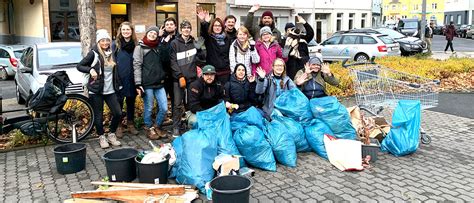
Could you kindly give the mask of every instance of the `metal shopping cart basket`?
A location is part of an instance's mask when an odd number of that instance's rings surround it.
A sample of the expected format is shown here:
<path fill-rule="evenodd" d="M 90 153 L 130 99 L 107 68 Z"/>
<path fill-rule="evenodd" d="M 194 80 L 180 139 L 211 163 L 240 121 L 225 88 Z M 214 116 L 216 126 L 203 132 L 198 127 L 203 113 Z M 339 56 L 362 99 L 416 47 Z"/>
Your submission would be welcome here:
<path fill-rule="evenodd" d="M 347 60 L 343 61 L 342 67 L 349 68 L 355 91 L 356 103 L 362 109 L 374 115 L 380 115 L 389 120 L 388 123 L 391 123 L 392 112 L 396 107 L 399 100 L 420 100 L 422 110 L 438 106 L 438 92 L 440 81 L 426 78 L 398 71 L 376 64 L 373 58 L 369 61 L 346 64 Z M 431 141 L 431 137 L 421 128 L 421 142 L 428 145 Z"/>

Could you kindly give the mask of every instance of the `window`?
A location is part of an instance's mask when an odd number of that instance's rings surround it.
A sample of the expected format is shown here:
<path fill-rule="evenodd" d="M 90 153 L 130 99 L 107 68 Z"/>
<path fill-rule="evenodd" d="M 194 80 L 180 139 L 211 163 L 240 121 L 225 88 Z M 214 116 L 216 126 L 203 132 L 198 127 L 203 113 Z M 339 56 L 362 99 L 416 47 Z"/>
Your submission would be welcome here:
<path fill-rule="evenodd" d="M 129 6 L 126 4 L 110 4 L 111 8 L 111 16 L 112 34 L 112 38 L 115 39 L 116 34 L 117 36 L 117 31 L 119 27 L 122 22 L 129 21 L 128 14 L 129 13 L 128 10 Z"/>
<path fill-rule="evenodd" d="M 450 15 L 450 22 L 454 22 L 454 16 L 452 15 Z M 449 24 L 449 22 L 446 23 Z"/>
<path fill-rule="evenodd" d="M 433 10 L 436 10 L 437 8 L 437 3 L 432 3 L 432 5 L 431 5 Z"/>
<path fill-rule="evenodd" d="M 82 60 L 81 51 L 81 47 L 79 46 L 75 46 L 73 47 L 50 48 L 43 49 L 39 49 L 38 52 L 38 60 L 39 66 L 41 70 L 47 70 L 52 68 L 56 65 L 74 63 L 78 63 Z"/>
<path fill-rule="evenodd" d="M 336 31 L 340 31 L 342 28 L 342 21 L 343 13 L 337 13 L 337 20 Z"/>
<path fill-rule="evenodd" d="M 69 7 L 69 0 L 61 0 L 59 1 L 60 7 L 70 8 Z"/>
<path fill-rule="evenodd" d="M 386 44 L 392 44 L 396 43 L 391 37 L 387 36 L 380 36 L 379 39 L 381 40 Z"/>
<path fill-rule="evenodd" d="M 324 42 L 325 45 L 332 45 L 339 44 L 339 43 L 341 36 L 335 36 L 337 37 L 333 37 Z"/>
<path fill-rule="evenodd" d="M 377 42 L 374 38 L 366 36 L 363 36 L 362 39 L 362 44 L 377 44 Z"/>
<path fill-rule="evenodd" d="M 180 24 L 178 17 L 178 4 L 176 3 L 157 3 L 155 4 L 156 16 L 156 25 L 162 25 L 167 18 L 172 17 L 177 21 L 178 25 L 176 25 L 178 28 L 179 22 Z"/>
<path fill-rule="evenodd" d="M 51 41 L 79 41 L 80 39 L 79 33 L 71 32 L 72 31 L 78 29 L 79 25 L 78 21 L 77 6 L 77 0 L 59 0 L 54 1 L 49 1 L 49 15 L 50 31 Z"/>
<path fill-rule="evenodd" d="M 355 14 L 353 13 L 349 13 L 349 30 L 352 29 L 353 29 L 354 19 Z"/>
<path fill-rule="evenodd" d="M 462 23 L 461 20 L 461 15 L 457 15 L 457 24 L 461 24 Z"/>
<path fill-rule="evenodd" d="M 361 22 L 361 28 L 364 28 L 365 26 L 366 16 L 367 14 L 366 13 L 362 13 Z"/>
<path fill-rule="evenodd" d="M 357 44 L 358 38 L 358 36 L 350 35 L 346 36 L 344 36 L 342 40 L 342 44 Z"/>
<path fill-rule="evenodd" d="M 418 10 L 419 6 L 420 5 L 416 4 L 414 6 L 414 10 Z"/>
<path fill-rule="evenodd" d="M 32 68 L 33 60 L 33 56 L 32 49 L 31 47 L 27 49 L 22 56 L 21 60 L 20 60 L 22 64 L 26 67 L 28 67 Z M 81 56 L 81 54 L 78 55 Z"/>
<path fill-rule="evenodd" d="M 10 58 L 10 55 L 6 50 L 0 49 L 0 58 Z"/>
<path fill-rule="evenodd" d="M 197 3 L 196 6 L 196 8 L 201 8 L 208 11 L 211 18 L 212 19 L 214 19 L 216 16 L 216 8 L 215 4 L 201 3 Z M 200 36 L 201 24 L 199 18 L 197 21 L 197 36 Z M 198 18 L 197 15 L 196 18 Z"/>

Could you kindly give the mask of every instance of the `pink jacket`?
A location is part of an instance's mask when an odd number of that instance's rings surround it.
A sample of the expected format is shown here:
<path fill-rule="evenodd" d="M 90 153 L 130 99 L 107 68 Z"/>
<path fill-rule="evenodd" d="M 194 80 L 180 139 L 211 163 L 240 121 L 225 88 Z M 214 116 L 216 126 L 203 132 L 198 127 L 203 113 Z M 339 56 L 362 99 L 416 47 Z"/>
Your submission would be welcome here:
<path fill-rule="evenodd" d="M 267 74 L 271 72 L 272 70 L 272 65 L 273 61 L 277 58 L 281 58 L 285 60 L 285 63 L 287 59 L 282 57 L 282 49 L 276 40 L 273 41 L 268 48 L 266 47 L 264 43 L 259 40 L 259 41 L 256 42 L 255 47 L 260 57 L 260 62 L 257 64 L 252 64 L 252 74 L 255 75 L 256 73 L 256 68 L 261 65 L 262 69 L 264 69 Z"/>

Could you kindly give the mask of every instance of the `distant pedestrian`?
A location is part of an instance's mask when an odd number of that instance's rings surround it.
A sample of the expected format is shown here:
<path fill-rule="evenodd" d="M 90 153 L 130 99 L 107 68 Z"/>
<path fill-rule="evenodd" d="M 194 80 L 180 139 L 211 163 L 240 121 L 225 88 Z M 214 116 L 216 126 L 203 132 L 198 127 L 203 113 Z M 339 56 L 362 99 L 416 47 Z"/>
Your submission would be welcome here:
<path fill-rule="evenodd" d="M 425 41 L 427 45 L 428 52 L 431 53 L 432 51 L 432 42 L 433 34 L 434 24 L 431 22 L 429 26 L 426 27 L 425 32 Z"/>
<path fill-rule="evenodd" d="M 449 46 L 453 54 L 455 53 L 452 42 L 456 33 L 456 32 L 453 21 L 452 23 L 451 21 L 449 26 L 448 24 L 445 34 L 447 42 L 444 52 L 447 53 L 448 48 Z"/>

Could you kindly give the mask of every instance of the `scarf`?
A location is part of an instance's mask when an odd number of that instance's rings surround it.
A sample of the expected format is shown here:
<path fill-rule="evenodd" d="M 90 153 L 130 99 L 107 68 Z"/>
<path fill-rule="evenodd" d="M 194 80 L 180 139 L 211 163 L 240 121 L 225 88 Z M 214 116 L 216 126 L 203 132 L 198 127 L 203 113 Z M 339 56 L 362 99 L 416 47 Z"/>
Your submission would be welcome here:
<path fill-rule="evenodd" d="M 289 34 L 285 42 L 285 45 L 282 52 L 283 52 L 283 56 L 284 58 L 288 58 L 288 56 L 292 56 L 296 58 L 301 59 L 302 58 L 299 52 L 299 43 L 307 43 L 305 40 L 300 38 L 300 34 L 292 29 L 292 30 L 289 31 Z"/>
<path fill-rule="evenodd" d="M 160 41 L 156 40 L 153 41 L 149 40 L 145 35 L 143 38 L 143 43 L 151 48 L 155 48 L 158 46 L 158 42 Z"/>
<path fill-rule="evenodd" d="M 249 48 L 249 42 L 247 41 L 242 45 L 241 45 L 239 40 L 236 40 L 237 44 L 236 42 L 236 46 L 238 47 L 238 50 L 241 55 L 245 55 Z"/>
<path fill-rule="evenodd" d="M 127 42 L 123 39 L 121 39 L 121 49 L 126 51 L 128 53 L 132 53 L 134 51 L 135 45 L 134 41 L 131 39 Z"/>
<path fill-rule="evenodd" d="M 211 34 L 211 37 L 214 38 L 219 46 L 224 46 L 225 44 L 225 34 L 221 33 L 222 34 Z"/>

